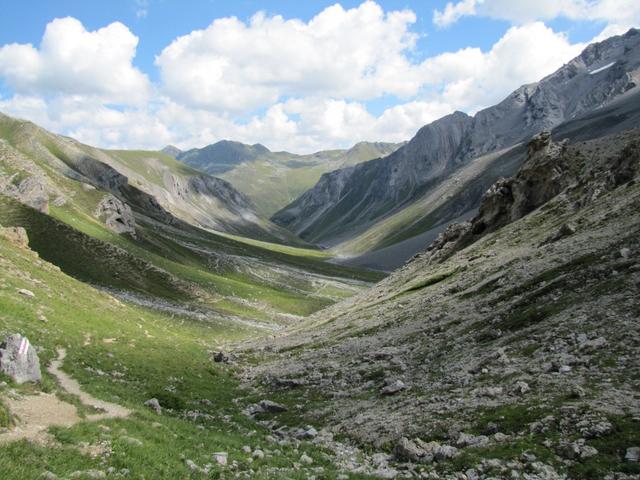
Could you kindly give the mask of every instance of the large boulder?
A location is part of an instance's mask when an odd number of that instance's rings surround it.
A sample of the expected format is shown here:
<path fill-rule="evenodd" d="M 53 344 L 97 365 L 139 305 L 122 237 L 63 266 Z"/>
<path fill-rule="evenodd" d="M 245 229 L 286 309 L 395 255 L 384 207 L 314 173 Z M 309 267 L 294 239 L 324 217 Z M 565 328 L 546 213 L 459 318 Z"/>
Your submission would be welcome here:
<path fill-rule="evenodd" d="M 128 233 L 135 237 L 136 227 L 134 216 L 129 205 L 128 205 L 113 195 L 109 194 L 99 203 L 96 212 L 96 217 L 103 219 L 107 227 L 111 230 L 119 234 Z"/>
<path fill-rule="evenodd" d="M 0 346 L 0 372 L 9 376 L 15 383 L 20 384 L 28 382 L 41 382 L 40 362 L 36 351 L 27 338 L 15 333 L 6 338 Z"/>

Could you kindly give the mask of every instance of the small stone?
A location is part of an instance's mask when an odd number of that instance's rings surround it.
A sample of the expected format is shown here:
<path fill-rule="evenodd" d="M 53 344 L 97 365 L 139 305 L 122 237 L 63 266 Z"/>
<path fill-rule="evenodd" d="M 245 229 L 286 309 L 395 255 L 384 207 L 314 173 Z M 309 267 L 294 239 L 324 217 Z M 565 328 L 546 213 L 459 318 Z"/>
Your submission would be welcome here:
<path fill-rule="evenodd" d="M 403 436 L 394 447 L 394 453 L 397 459 L 401 461 L 417 462 L 425 453 L 423 449 L 421 448 L 414 442 Z"/>
<path fill-rule="evenodd" d="M 302 429 L 296 434 L 296 438 L 300 439 L 304 439 L 315 438 L 318 434 L 317 430 L 313 427 L 309 425 L 306 429 Z"/>
<path fill-rule="evenodd" d="M 152 398 L 144 402 L 144 405 L 156 412 L 158 415 L 162 414 L 162 408 L 157 398 Z"/>
<path fill-rule="evenodd" d="M 263 412 L 270 413 L 277 413 L 289 411 L 285 406 L 269 400 L 262 400 L 258 403 Z"/>
<path fill-rule="evenodd" d="M 571 372 L 572 369 L 571 366 L 567 365 L 563 365 L 557 370 L 561 373 L 567 373 Z"/>
<path fill-rule="evenodd" d="M 143 442 L 138 439 L 132 437 L 125 436 L 120 438 L 120 439 L 129 445 L 136 446 L 143 446 Z"/>
<path fill-rule="evenodd" d="M 4 237 L 17 246 L 21 248 L 27 248 L 29 243 L 28 236 L 26 230 L 22 227 L 0 227 L 0 236 Z"/>
<path fill-rule="evenodd" d="M 49 471 L 46 471 L 39 477 L 43 480 L 57 480 L 58 478 L 59 477 L 55 474 Z"/>
<path fill-rule="evenodd" d="M 484 436 L 476 436 L 465 433 L 460 433 L 456 442 L 458 447 L 474 446 L 483 445 L 488 443 L 488 437 Z"/>
<path fill-rule="evenodd" d="M 570 390 L 570 397 L 573 398 L 581 398 L 585 397 L 586 393 L 584 389 L 581 386 L 577 385 L 573 385 Z"/>
<path fill-rule="evenodd" d="M 230 360 L 229 356 L 227 356 L 224 352 L 220 351 L 216 352 L 214 352 L 212 356 L 214 362 L 219 363 L 228 363 Z"/>
<path fill-rule="evenodd" d="M 472 469 L 467 469 L 469 470 L 465 471 L 466 479 L 469 480 L 478 480 L 481 478 L 480 477 L 476 470 Z"/>
<path fill-rule="evenodd" d="M 265 456 L 264 452 L 261 450 L 257 449 L 253 452 L 252 457 L 255 459 L 259 460 L 263 460 Z"/>
<path fill-rule="evenodd" d="M 458 455 L 458 449 L 452 446 L 447 445 L 443 445 L 435 451 L 434 457 L 437 461 L 441 461 L 453 458 Z"/>
<path fill-rule="evenodd" d="M 31 298 L 35 297 L 35 294 L 31 291 L 27 289 L 19 289 L 17 290 L 18 294 L 28 297 L 32 297 Z"/>
<path fill-rule="evenodd" d="M 500 396 L 502 396 L 503 392 L 503 391 L 502 387 L 481 387 L 477 389 L 476 388 L 475 392 L 477 396 L 479 396 L 493 398 Z"/>
<path fill-rule="evenodd" d="M 246 445 L 242 447 L 242 451 L 247 454 L 250 454 L 252 451 L 251 447 Z"/>
<path fill-rule="evenodd" d="M 406 389 L 406 385 L 401 380 L 397 379 L 388 381 L 386 386 L 381 389 L 380 392 L 383 395 L 392 395 Z"/>
<path fill-rule="evenodd" d="M 300 458 L 300 462 L 303 464 L 309 465 L 313 463 L 313 459 L 307 455 L 306 454 L 302 454 Z"/>
<path fill-rule="evenodd" d="M 522 395 L 525 394 L 530 391 L 530 387 L 526 382 L 522 381 L 518 381 L 514 384 L 513 391 L 514 393 Z"/>
<path fill-rule="evenodd" d="M 631 255 L 631 251 L 630 249 L 625 247 L 620 250 L 620 256 L 625 259 L 628 259 Z"/>
<path fill-rule="evenodd" d="M 219 465 L 223 466 L 227 465 L 228 459 L 228 453 L 226 452 L 214 452 L 212 455 L 213 460 L 217 462 Z"/>
<path fill-rule="evenodd" d="M 640 459 L 640 447 L 631 447 L 626 449 L 625 460 L 629 462 L 637 463 Z"/>
<path fill-rule="evenodd" d="M 104 471 L 91 469 L 90 470 L 80 471 L 75 471 L 68 476 L 71 478 L 90 479 L 95 480 L 102 479 L 106 478 L 106 474 Z"/>

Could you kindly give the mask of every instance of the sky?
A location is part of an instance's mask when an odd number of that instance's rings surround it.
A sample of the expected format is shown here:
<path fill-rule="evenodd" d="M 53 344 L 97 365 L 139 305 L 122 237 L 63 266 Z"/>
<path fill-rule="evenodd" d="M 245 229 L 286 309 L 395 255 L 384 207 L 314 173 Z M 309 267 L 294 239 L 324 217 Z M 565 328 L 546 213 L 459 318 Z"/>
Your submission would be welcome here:
<path fill-rule="evenodd" d="M 586 45 L 640 26 L 640 1 L 630 0 L 455 0 L 448 2 L 423 0 L 311 1 L 292 1 L 64 0 L 0 0 L 0 111 L 92 145 L 107 148 L 158 149 L 170 143 L 184 149 L 203 146 L 224 139 L 263 144 L 271 149 L 305 153 L 332 148 L 347 148 L 361 140 L 398 142 L 410 139 L 420 127 L 456 110 L 474 113 L 501 100 L 522 84 L 535 82 L 578 55 Z"/>

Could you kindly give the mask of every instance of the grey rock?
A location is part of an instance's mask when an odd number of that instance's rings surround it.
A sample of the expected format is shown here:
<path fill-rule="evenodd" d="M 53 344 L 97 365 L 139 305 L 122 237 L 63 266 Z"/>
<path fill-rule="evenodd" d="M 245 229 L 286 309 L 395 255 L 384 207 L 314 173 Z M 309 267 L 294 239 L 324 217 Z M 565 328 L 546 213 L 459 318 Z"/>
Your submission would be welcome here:
<path fill-rule="evenodd" d="M 227 363 L 230 361 L 230 357 L 222 351 L 218 351 L 213 353 L 212 358 L 215 363 Z"/>
<path fill-rule="evenodd" d="M 502 396 L 504 391 L 502 387 L 481 387 L 475 390 L 475 395 L 482 397 L 486 397 L 493 398 L 497 397 Z"/>
<path fill-rule="evenodd" d="M 31 291 L 27 289 L 18 289 L 17 293 L 23 296 L 32 298 L 35 297 L 35 294 Z"/>
<path fill-rule="evenodd" d="M 435 461 L 442 461 L 454 458 L 459 454 L 458 449 L 452 446 L 447 445 L 443 445 L 435 451 L 434 456 Z"/>
<path fill-rule="evenodd" d="M 405 437 L 402 437 L 396 444 L 394 448 L 394 453 L 397 459 L 401 461 L 418 462 L 421 458 L 425 456 L 426 452 L 421 448 L 417 444 Z"/>
<path fill-rule="evenodd" d="M 135 219 L 130 206 L 123 202 L 111 193 L 101 200 L 96 209 L 95 216 L 104 220 L 106 226 L 111 230 L 119 234 L 123 234 L 128 233 L 135 237 L 136 228 Z"/>
<path fill-rule="evenodd" d="M 637 463 L 640 459 L 640 447 L 629 447 L 626 451 L 625 456 L 625 460 L 629 462 Z"/>
<path fill-rule="evenodd" d="M 512 391 L 517 394 L 521 395 L 525 394 L 530 391 L 530 387 L 526 382 L 522 381 L 517 381 L 514 385 Z"/>
<path fill-rule="evenodd" d="M 281 404 L 268 400 L 264 399 L 259 402 L 259 406 L 262 412 L 269 413 L 277 413 L 284 412 L 288 411 L 287 407 Z"/>
<path fill-rule="evenodd" d="M 30 343 L 28 339 L 18 334 L 8 336 L 0 346 L 0 371 L 10 377 L 15 383 L 20 384 L 27 382 L 34 382 L 36 383 L 41 381 L 41 374 L 39 358 L 35 348 Z"/>
<path fill-rule="evenodd" d="M 144 402 L 144 405 L 156 412 L 158 415 L 162 414 L 162 408 L 157 398 L 152 398 Z"/>
<path fill-rule="evenodd" d="M 401 380 L 397 379 L 395 380 L 389 380 L 386 386 L 381 389 L 380 392 L 383 395 L 392 395 L 397 393 L 407 388 L 405 384 Z"/>
<path fill-rule="evenodd" d="M 253 451 L 252 456 L 255 459 L 260 460 L 264 459 L 265 455 L 263 451 L 259 449 L 257 449 Z"/>
<path fill-rule="evenodd" d="M 227 465 L 228 461 L 228 453 L 226 452 L 214 452 L 212 455 L 213 460 L 219 465 L 223 466 Z"/>
<path fill-rule="evenodd" d="M 128 445 L 135 446 L 143 446 L 143 442 L 136 438 L 127 436 L 124 436 L 120 439 Z"/>
<path fill-rule="evenodd" d="M 599 454 L 596 448 L 586 445 L 585 439 L 579 439 L 573 442 L 564 441 L 559 444 L 558 449 L 558 453 L 563 457 L 572 460 L 583 460 Z"/>
<path fill-rule="evenodd" d="M 631 250 L 630 249 L 625 247 L 620 250 L 620 256 L 625 259 L 626 259 L 630 258 L 631 254 Z"/>
<path fill-rule="evenodd" d="M 489 438 L 483 435 L 479 436 L 475 436 L 470 434 L 464 433 L 460 433 L 456 442 L 457 447 L 478 446 L 488 444 Z"/>

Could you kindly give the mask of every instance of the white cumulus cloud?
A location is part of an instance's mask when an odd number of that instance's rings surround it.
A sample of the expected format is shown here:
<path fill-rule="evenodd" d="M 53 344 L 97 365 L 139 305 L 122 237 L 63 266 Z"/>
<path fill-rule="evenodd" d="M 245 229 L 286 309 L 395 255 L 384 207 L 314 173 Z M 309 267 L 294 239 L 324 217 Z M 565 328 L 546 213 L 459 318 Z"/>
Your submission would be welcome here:
<path fill-rule="evenodd" d="M 483 16 L 522 24 L 537 20 L 548 20 L 561 17 L 573 20 L 596 21 L 607 23 L 605 30 L 607 36 L 620 33 L 630 28 L 640 24 L 640 3 L 636 0 L 488 0 L 460 0 L 456 2 L 448 2 L 443 10 L 434 9 L 433 22 L 440 27 L 445 27 L 454 23 L 464 16 Z"/>
<path fill-rule="evenodd" d="M 538 21 L 518 21 L 489 49 L 468 47 L 415 61 L 418 34 L 411 29 L 416 17 L 410 10 L 386 11 L 371 0 L 349 10 L 337 5 L 326 8 L 309 21 L 257 14 L 247 24 L 235 18 L 218 18 L 206 28 L 175 39 L 155 57 L 161 80 L 154 85 L 133 65 L 138 39 L 123 25 L 117 22 L 95 31 L 87 31 L 79 21 L 71 18 L 53 20 L 47 27 L 40 46 L 11 44 L 0 47 L 0 78 L 13 90 L 7 98 L 0 98 L 0 111 L 33 121 L 49 129 L 94 145 L 113 148 L 160 148 L 169 142 L 183 148 L 206 145 L 222 139 L 263 144 L 272 149 L 304 152 L 347 147 L 361 140 L 398 141 L 410 139 L 420 127 L 457 109 L 470 113 L 497 103 L 522 84 L 538 81 L 578 54 L 585 45 L 571 43 L 567 36 Z M 529 3 L 503 0 L 504 16 L 521 19 L 570 13 L 579 0 L 538 1 L 526 14 L 518 11 Z M 485 15 L 500 4 L 500 0 L 464 0 L 445 7 L 438 21 L 443 26 L 464 15 Z M 588 3 L 596 16 L 614 18 L 616 2 L 632 11 L 635 4 L 632 0 L 602 0 Z M 389 107 L 373 114 L 370 99 L 391 99 Z M 610 23 L 611 33 L 618 33 L 619 23 Z"/>
<path fill-rule="evenodd" d="M 141 102 L 147 99 L 150 89 L 148 78 L 131 64 L 139 40 L 124 24 L 116 22 L 98 30 L 89 33 L 76 18 L 68 17 L 54 20 L 47 25 L 39 49 L 29 44 L 10 44 L 0 47 L 0 75 L 14 91 L 23 94 L 46 94 L 97 95 L 105 101 L 127 103 Z"/>
<path fill-rule="evenodd" d="M 417 36 L 408 29 L 416 19 L 414 13 L 409 10 L 386 12 L 374 1 L 366 1 L 356 8 L 346 10 L 338 4 L 325 9 L 308 22 L 276 16 L 270 17 L 258 13 L 247 24 L 234 17 L 217 19 L 209 27 L 178 38 L 163 50 L 156 60 L 162 76 L 164 91 L 175 100 L 193 106 L 217 110 L 248 110 L 269 105 L 284 97 L 310 95 L 364 100 L 387 94 L 408 97 L 416 94 L 420 87 L 419 72 L 405 54 L 414 47 Z"/>

